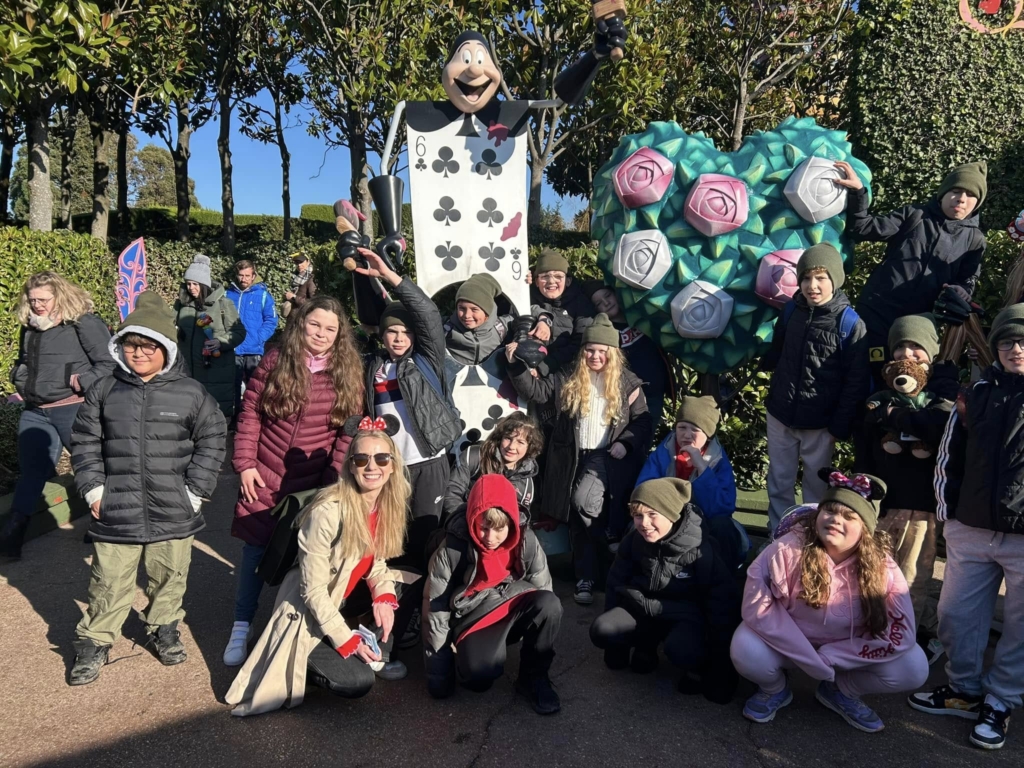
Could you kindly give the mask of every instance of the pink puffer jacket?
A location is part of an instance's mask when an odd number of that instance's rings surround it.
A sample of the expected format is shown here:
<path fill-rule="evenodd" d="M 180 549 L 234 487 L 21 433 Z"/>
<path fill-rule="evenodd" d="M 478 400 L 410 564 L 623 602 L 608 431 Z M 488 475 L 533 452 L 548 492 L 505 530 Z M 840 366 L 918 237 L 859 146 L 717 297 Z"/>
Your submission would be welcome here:
<path fill-rule="evenodd" d="M 327 372 L 313 373 L 308 402 L 299 412 L 284 419 L 273 418 L 261 412 L 260 401 L 269 373 L 277 363 L 279 350 L 271 350 L 265 356 L 247 384 L 238 420 L 234 445 L 233 468 L 236 473 L 253 468 L 258 470 L 267 487 L 257 489 L 257 501 L 249 503 L 238 497 L 231 534 L 253 545 L 267 545 L 275 523 L 269 512 L 282 498 L 291 493 L 325 486 L 335 481 L 350 440 L 339 428 L 330 425 L 330 415 L 335 399 L 335 391 Z"/>

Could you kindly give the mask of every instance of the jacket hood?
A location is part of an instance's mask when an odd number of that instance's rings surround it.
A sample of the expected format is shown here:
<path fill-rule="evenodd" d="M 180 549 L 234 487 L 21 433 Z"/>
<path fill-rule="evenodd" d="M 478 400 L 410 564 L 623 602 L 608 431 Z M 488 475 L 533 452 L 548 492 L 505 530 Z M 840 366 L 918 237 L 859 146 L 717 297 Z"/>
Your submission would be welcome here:
<path fill-rule="evenodd" d="M 702 541 L 701 516 L 691 502 L 684 506 L 680 519 L 675 523 L 667 536 L 663 539 L 648 546 L 660 546 L 672 555 L 684 555 L 691 552 L 694 561 L 699 555 L 699 551 Z"/>
<path fill-rule="evenodd" d="M 232 280 L 230 287 L 234 290 L 239 293 L 267 291 L 267 287 L 260 277 L 256 277 L 253 284 L 248 289 L 242 289 Z"/>
<path fill-rule="evenodd" d="M 166 337 L 148 328 L 130 325 L 123 328 L 112 336 L 108 343 L 108 352 L 126 376 L 125 380 L 132 381 L 141 381 L 133 371 L 129 368 L 124 360 L 122 349 L 118 342 L 123 336 L 132 333 L 139 334 L 158 342 L 163 346 L 167 354 L 167 359 L 163 368 L 154 380 L 164 377 L 167 373 L 174 373 L 173 379 L 184 376 L 180 363 L 178 352 L 177 342 Z"/>
<path fill-rule="evenodd" d="M 567 278 L 570 282 L 563 291 L 562 295 L 556 299 L 550 299 L 541 294 L 535 285 L 530 286 L 531 303 L 537 305 L 558 308 L 562 308 L 573 302 L 581 298 L 585 298 L 579 283 L 567 275 Z"/>
<path fill-rule="evenodd" d="M 963 228 L 974 229 L 980 229 L 980 213 L 984 205 L 984 199 L 964 220 L 957 220 L 948 218 L 941 209 L 941 201 L 938 197 L 934 197 L 924 204 L 925 212 L 937 221 L 944 228 L 954 230 Z"/>
<path fill-rule="evenodd" d="M 831 314 L 836 315 L 846 308 L 851 306 L 851 302 L 843 290 L 839 289 L 835 290 L 833 297 L 822 306 L 811 308 L 808 303 L 802 292 L 798 289 L 793 298 L 797 307 L 807 311 L 818 310 L 826 310 Z"/>
<path fill-rule="evenodd" d="M 209 307 L 213 306 L 216 302 L 226 296 L 226 288 L 222 282 L 214 281 L 211 287 L 211 291 L 204 303 L 204 306 Z M 179 302 L 184 305 L 193 305 L 193 300 L 184 283 L 182 283 L 179 293 Z"/>
<path fill-rule="evenodd" d="M 486 551 L 477 534 L 476 523 L 489 508 L 500 508 L 510 519 L 510 533 L 497 550 L 511 551 L 518 545 L 520 538 L 520 516 L 517 495 L 514 487 L 504 475 L 491 474 L 481 476 L 473 486 L 468 498 L 466 510 L 466 522 L 470 539 L 480 551 Z"/>
<path fill-rule="evenodd" d="M 467 365 L 479 364 L 489 357 L 502 343 L 503 337 L 497 326 L 498 318 L 491 314 L 482 324 L 473 329 L 466 329 L 454 312 L 446 323 L 445 344 L 451 356 L 461 363 Z"/>

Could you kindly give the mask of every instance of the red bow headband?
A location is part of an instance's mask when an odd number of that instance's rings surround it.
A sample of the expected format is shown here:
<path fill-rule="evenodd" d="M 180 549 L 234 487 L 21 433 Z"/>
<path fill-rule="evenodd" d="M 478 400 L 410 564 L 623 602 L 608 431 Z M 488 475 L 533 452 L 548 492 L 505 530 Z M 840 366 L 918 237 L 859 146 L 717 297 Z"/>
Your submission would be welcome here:
<path fill-rule="evenodd" d="M 365 415 L 358 424 L 358 431 L 386 431 L 387 425 L 385 421 L 382 417 L 377 417 L 375 420 Z"/>
<path fill-rule="evenodd" d="M 850 489 L 868 500 L 871 499 L 872 492 L 870 479 L 863 475 L 854 475 L 851 479 L 838 471 L 834 471 L 829 474 L 828 481 L 829 486 L 834 488 L 839 487 Z"/>

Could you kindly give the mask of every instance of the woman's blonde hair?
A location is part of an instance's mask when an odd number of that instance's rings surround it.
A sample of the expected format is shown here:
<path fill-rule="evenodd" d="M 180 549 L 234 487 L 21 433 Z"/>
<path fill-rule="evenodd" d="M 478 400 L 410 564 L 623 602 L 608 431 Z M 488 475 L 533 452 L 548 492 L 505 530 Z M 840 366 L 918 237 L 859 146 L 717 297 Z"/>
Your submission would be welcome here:
<path fill-rule="evenodd" d="M 888 577 L 886 555 L 891 549 L 891 540 L 886 532 L 878 530 L 872 537 L 865 528 L 857 553 L 857 573 L 863 618 L 872 635 L 880 635 L 888 625 L 886 600 L 888 589 Z M 804 514 L 795 524 L 804 528 L 804 544 L 801 556 L 801 584 L 804 592 L 799 596 L 812 608 L 823 608 L 828 602 L 831 584 L 827 561 L 828 555 L 816 531 L 817 516 L 823 511 L 846 514 L 855 514 L 852 509 L 836 501 L 825 501 L 817 509 Z"/>
<path fill-rule="evenodd" d="M 320 492 L 313 501 L 296 519 L 295 528 L 299 528 L 317 507 L 329 504 L 339 504 L 341 523 L 340 537 L 337 544 L 345 560 L 358 560 L 371 553 L 387 560 L 402 554 L 406 528 L 406 509 L 412 492 L 403 460 L 392 438 L 383 431 L 360 431 L 352 440 L 346 453 L 338 481 Z M 371 536 L 368 520 L 369 510 L 360 495 L 360 489 L 352 473 L 350 460 L 360 442 L 372 438 L 386 442 L 394 470 L 376 500 L 377 516 L 376 536 Z"/>
<path fill-rule="evenodd" d="M 574 418 L 581 418 L 588 415 L 590 405 L 591 371 L 586 364 L 585 355 L 586 344 L 579 351 L 574 370 L 562 389 L 560 408 Z M 607 402 L 604 424 L 613 424 L 621 418 L 621 382 L 623 370 L 628 368 L 621 350 L 610 346 L 607 351 L 607 362 L 603 370 L 604 390 L 603 394 Z"/>
<path fill-rule="evenodd" d="M 50 314 L 64 322 L 76 322 L 81 316 L 94 311 L 94 302 L 88 292 L 53 271 L 43 271 L 29 277 L 23 288 L 17 309 L 17 319 L 23 325 L 28 326 L 30 314 L 29 293 L 33 289 L 48 288 L 54 293 L 54 303 Z"/>

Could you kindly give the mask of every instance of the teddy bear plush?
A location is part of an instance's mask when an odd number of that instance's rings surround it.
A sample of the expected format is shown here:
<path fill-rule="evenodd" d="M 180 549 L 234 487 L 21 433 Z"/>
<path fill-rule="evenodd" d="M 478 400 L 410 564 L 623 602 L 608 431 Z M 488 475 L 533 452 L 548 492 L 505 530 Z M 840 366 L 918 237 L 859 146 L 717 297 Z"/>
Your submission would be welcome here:
<path fill-rule="evenodd" d="M 919 410 L 927 406 L 936 396 L 923 391 L 931 375 L 932 367 L 927 363 L 919 363 L 913 360 L 906 359 L 887 363 L 882 370 L 882 376 L 889 389 L 873 395 L 866 404 L 869 411 L 882 408 L 881 414 L 891 405 L 897 407 L 908 407 Z M 923 442 L 912 436 L 902 436 L 892 431 L 888 431 L 881 438 L 883 450 L 890 454 L 898 454 L 902 452 L 906 443 L 909 443 L 911 452 L 916 458 L 925 459 L 932 455 L 932 450 Z"/>

